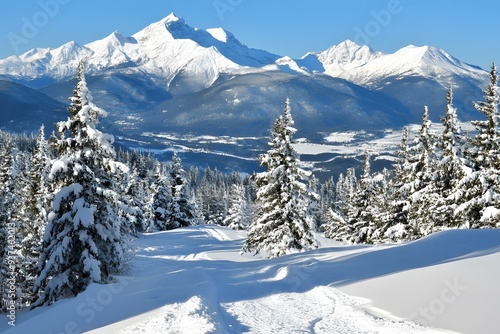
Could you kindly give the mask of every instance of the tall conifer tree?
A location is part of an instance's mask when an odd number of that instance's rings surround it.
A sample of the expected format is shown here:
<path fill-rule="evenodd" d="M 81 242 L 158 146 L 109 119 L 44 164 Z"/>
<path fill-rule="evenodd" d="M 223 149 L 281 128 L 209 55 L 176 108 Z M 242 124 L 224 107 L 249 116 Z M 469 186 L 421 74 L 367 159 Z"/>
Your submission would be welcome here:
<path fill-rule="evenodd" d="M 58 157 L 53 161 L 49 177 L 54 189 L 53 195 L 52 210 L 48 216 L 48 223 L 43 242 L 43 250 L 39 263 L 38 278 L 35 285 L 36 300 L 33 307 L 52 303 L 61 298 L 73 296 L 84 290 L 91 282 L 102 283 L 110 282 L 113 274 L 118 273 L 123 265 L 124 243 L 120 225 L 121 221 L 117 205 L 118 201 L 114 186 L 117 175 L 123 166 L 114 160 L 113 137 L 97 130 L 98 118 L 106 115 L 105 111 L 99 108 L 93 103 L 84 75 L 84 61 L 78 66 L 77 81 L 68 111 L 70 118 L 57 124 L 59 136 L 54 144 Z"/>
<path fill-rule="evenodd" d="M 313 220 L 308 211 L 309 201 L 317 195 L 310 192 L 303 181 L 307 173 L 298 167 L 300 161 L 297 153 L 292 146 L 292 136 L 296 131 L 290 111 L 290 100 L 285 101 L 284 114 L 275 121 L 270 143 L 271 149 L 259 157 L 260 164 L 268 170 L 257 175 L 257 202 L 259 206 L 257 217 L 249 228 L 248 237 L 242 251 L 255 253 L 263 252 L 269 257 L 277 257 L 297 251 L 302 251 L 317 248 L 317 243 L 313 231 Z"/>
<path fill-rule="evenodd" d="M 459 186 L 462 194 L 459 207 L 454 212 L 460 216 L 464 226 L 473 228 L 488 227 L 500 227 L 500 135 L 498 127 L 499 115 L 498 103 L 500 99 L 499 94 L 497 68 L 493 63 L 490 73 L 490 82 L 483 94 L 485 101 L 475 103 L 474 107 L 485 116 L 487 120 L 471 122 L 477 128 L 477 133 L 472 143 L 474 148 L 468 151 L 467 157 L 472 163 L 473 172 L 461 179 Z"/>

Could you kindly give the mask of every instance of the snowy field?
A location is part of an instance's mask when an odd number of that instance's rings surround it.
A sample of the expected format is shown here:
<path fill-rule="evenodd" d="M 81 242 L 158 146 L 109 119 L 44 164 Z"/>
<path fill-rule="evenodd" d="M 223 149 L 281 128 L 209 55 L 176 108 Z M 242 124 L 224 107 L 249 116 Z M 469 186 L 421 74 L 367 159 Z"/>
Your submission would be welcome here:
<path fill-rule="evenodd" d="M 239 253 L 246 233 L 215 226 L 199 226 L 144 235 L 136 240 L 137 255 L 127 276 L 119 277 L 116 283 L 108 285 L 93 284 L 76 298 L 62 300 L 51 306 L 18 313 L 16 327 L 10 327 L 5 319 L 0 324 L 0 332 L 49 334 L 72 333 L 122 333 L 341 333 L 461 333 L 480 334 L 497 333 L 500 326 L 500 230 L 457 230 L 438 233 L 412 243 L 386 246 L 346 246 L 318 236 L 321 246 L 318 250 L 294 254 L 271 260 Z M 412 320 L 427 326 L 422 326 L 407 320 Z"/>

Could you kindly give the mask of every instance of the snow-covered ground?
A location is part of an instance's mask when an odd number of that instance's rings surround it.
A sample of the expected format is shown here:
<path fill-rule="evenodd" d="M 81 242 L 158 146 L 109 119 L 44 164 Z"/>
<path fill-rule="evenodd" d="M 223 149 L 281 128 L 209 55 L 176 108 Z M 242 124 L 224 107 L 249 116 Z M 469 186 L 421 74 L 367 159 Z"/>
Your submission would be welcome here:
<path fill-rule="evenodd" d="M 0 324 L 0 333 L 122 333 L 382 333 L 463 333 L 480 334 L 497 333 L 500 326 L 500 230 L 457 230 L 438 233 L 418 241 L 397 245 L 371 246 L 345 246 L 319 236 L 321 246 L 318 250 L 294 254 L 271 260 L 239 253 L 246 233 L 215 226 L 200 226 L 144 235 L 136 240 L 137 256 L 131 265 L 129 274 L 118 278 L 117 283 L 106 285 L 94 284 L 75 298 L 62 300 L 51 306 L 17 313 L 16 327 L 8 326 L 6 317 Z M 407 321 L 409 319 L 431 326 L 426 327 Z"/>

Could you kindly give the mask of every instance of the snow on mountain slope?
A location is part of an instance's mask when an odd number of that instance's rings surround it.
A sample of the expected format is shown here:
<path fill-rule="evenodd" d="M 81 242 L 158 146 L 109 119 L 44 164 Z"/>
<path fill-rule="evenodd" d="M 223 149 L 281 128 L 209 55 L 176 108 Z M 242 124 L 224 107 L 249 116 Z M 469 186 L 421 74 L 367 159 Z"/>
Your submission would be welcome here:
<path fill-rule="evenodd" d="M 428 46 L 416 46 L 410 45 L 390 54 L 384 54 L 380 52 L 376 52 L 365 46 L 360 46 L 351 41 L 347 40 L 322 52 L 306 54 L 301 60 L 315 56 L 324 68 L 324 73 L 336 77 L 343 78 L 354 83 L 365 86 L 375 86 L 382 80 L 394 77 L 415 76 L 421 76 L 427 78 L 433 78 L 445 86 L 450 85 L 450 78 L 455 75 L 483 82 L 486 77 L 486 72 L 479 68 L 465 63 L 453 57 L 444 50 Z"/>
<path fill-rule="evenodd" d="M 88 58 L 88 75 L 102 75 L 104 71 L 120 68 L 135 68 L 167 81 L 167 87 L 174 85 L 183 92 L 202 89 L 208 87 L 224 74 L 232 75 L 267 70 L 279 70 L 309 75 L 315 73 L 320 73 L 344 79 L 360 85 L 374 87 L 385 79 L 394 77 L 421 76 L 434 79 L 447 87 L 453 75 L 483 82 L 487 74 L 483 70 L 460 61 L 442 50 L 427 46 L 418 47 L 410 45 L 391 54 L 385 54 L 374 51 L 366 46 L 360 46 L 349 40 L 333 46 L 322 52 L 311 52 L 297 60 L 272 54 L 266 51 L 249 48 L 241 43 L 229 32 L 221 28 L 214 28 L 205 30 L 191 27 L 183 19 L 176 17 L 173 13 L 159 21 L 151 24 L 129 38 L 115 32 L 100 40 L 81 46 L 74 42 L 68 43 L 56 49 L 35 49 L 19 56 L 12 56 L 0 61 L 0 75 L 7 75 L 18 80 L 25 79 L 50 78 L 54 80 L 66 80 L 74 75 L 78 61 L 82 58 Z M 184 81 L 187 87 L 181 87 Z"/>
<path fill-rule="evenodd" d="M 17 313 L 16 327 L 9 327 L 6 321 L 0 323 L 0 331 L 7 334 L 22 333 L 190 333 L 326 333 L 331 334 L 382 333 L 450 333 L 454 330 L 465 334 L 496 333 L 500 323 L 498 316 L 499 283 L 497 262 L 500 254 L 500 230 L 455 230 L 438 233 L 412 243 L 372 246 L 345 246 L 318 235 L 321 247 L 317 250 L 294 254 L 271 260 L 239 253 L 246 233 L 210 225 L 205 225 L 143 235 L 135 241 L 137 255 L 127 276 L 118 277 L 117 282 L 107 285 L 93 284 L 77 297 L 58 301 L 55 305 Z M 418 321 L 426 320 L 422 312 L 431 312 L 429 325 L 439 325 L 443 330 L 425 327 L 403 320 L 406 316 Z M 344 294 L 338 288 L 359 296 L 353 297 Z M 375 299 L 371 303 L 366 297 Z"/>
<path fill-rule="evenodd" d="M 89 63 L 98 69 L 101 69 L 115 66 L 126 63 L 133 60 L 136 61 L 140 56 L 137 49 L 137 41 L 133 38 L 128 38 L 115 31 L 104 39 L 87 44 L 86 47 L 94 52 L 89 57 Z"/>
<path fill-rule="evenodd" d="M 19 56 L 12 56 L 0 61 L 0 74 L 8 75 L 17 78 L 21 78 L 25 79 L 36 78 L 47 75 L 53 78 L 59 79 L 74 75 L 76 72 L 76 66 L 81 58 L 89 57 L 93 51 L 75 42 L 69 42 L 55 49 L 45 48 L 39 48 L 31 50 Z"/>
<path fill-rule="evenodd" d="M 302 57 L 301 60 L 306 59 L 311 56 L 315 56 L 322 63 L 325 73 L 334 77 L 347 78 L 352 72 L 356 72 L 359 68 L 365 66 L 371 61 L 383 55 L 379 52 L 375 52 L 366 46 L 360 46 L 349 40 L 347 40 L 337 45 L 335 45 L 320 53 L 309 53 Z"/>
<path fill-rule="evenodd" d="M 126 37 L 116 32 L 100 40 L 81 46 L 74 42 L 68 43 L 57 49 L 35 49 L 19 56 L 13 56 L 0 61 L 0 74 L 8 75 L 17 78 L 39 78 L 46 77 L 58 80 L 66 80 L 74 75 L 78 62 L 82 58 L 88 58 L 88 75 L 99 75 L 104 71 L 119 68 L 134 67 L 167 80 L 168 86 L 179 76 L 188 83 L 185 90 L 198 90 L 209 86 L 223 73 L 244 71 L 251 67 L 257 68 L 274 62 L 279 57 L 264 51 L 249 48 L 242 44 L 231 34 L 221 29 L 204 30 L 190 27 L 184 20 L 171 14 L 165 18 L 148 26 L 131 37 Z"/>

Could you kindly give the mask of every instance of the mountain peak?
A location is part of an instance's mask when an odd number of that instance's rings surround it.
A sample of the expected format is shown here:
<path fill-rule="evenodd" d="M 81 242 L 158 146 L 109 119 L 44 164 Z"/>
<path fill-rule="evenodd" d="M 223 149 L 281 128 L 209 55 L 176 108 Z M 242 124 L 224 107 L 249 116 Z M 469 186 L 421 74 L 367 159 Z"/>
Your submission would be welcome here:
<path fill-rule="evenodd" d="M 103 39 L 86 44 L 86 47 L 94 51 L 99 55 L 103 56 L 106 54 L 108 55 L 113 52 L 112 49 L 117 48 L 121 48 L 127 43 L 136 43 L 135 39 L 126 37 L 121 34 L 117 31 L 115 31 Z M 100 53 L 106 50 L 104 54 Z"/>
<path fill-rule="evenodd" d="M 166 41 L 177 39 L 191 39 L 196 30 L 188 25 L 183 19 L 178 17 L 173 13 L 159 21 L 154 22 L 132 36 L 134 38 L 138 41 L 151 41 L 155 44 L 163 43 Z"/>
<path fill-rule="evenodd" d="M 343 67 L 347 65 L 356 67 L 361 66 L 378 57 L 382 54 L 378 52 L 375 52 L 365 45 L 361 46 L 348 39 L 338 44 L 331 47 L 324 51 L 317 54 L 320 61 L 327 66 L 335 64 L 339 65 Z"/>
<path fill-rule="evenodd" d="M 165 23 L 181 21 L 185 21 L 181 18 L 180 18 L 177 16 L 172 12 L 170 14 L 161 20 L 160 21 L 160 22 Z"/>
<path fill-rule="evenodd" d="M 350 48 L 359 48 L 363 47 L 361 46 L 349 39 L 346 40 L 340 43 L 339 44 L 338 46 L 342 46 L 341 45 Z"/>

